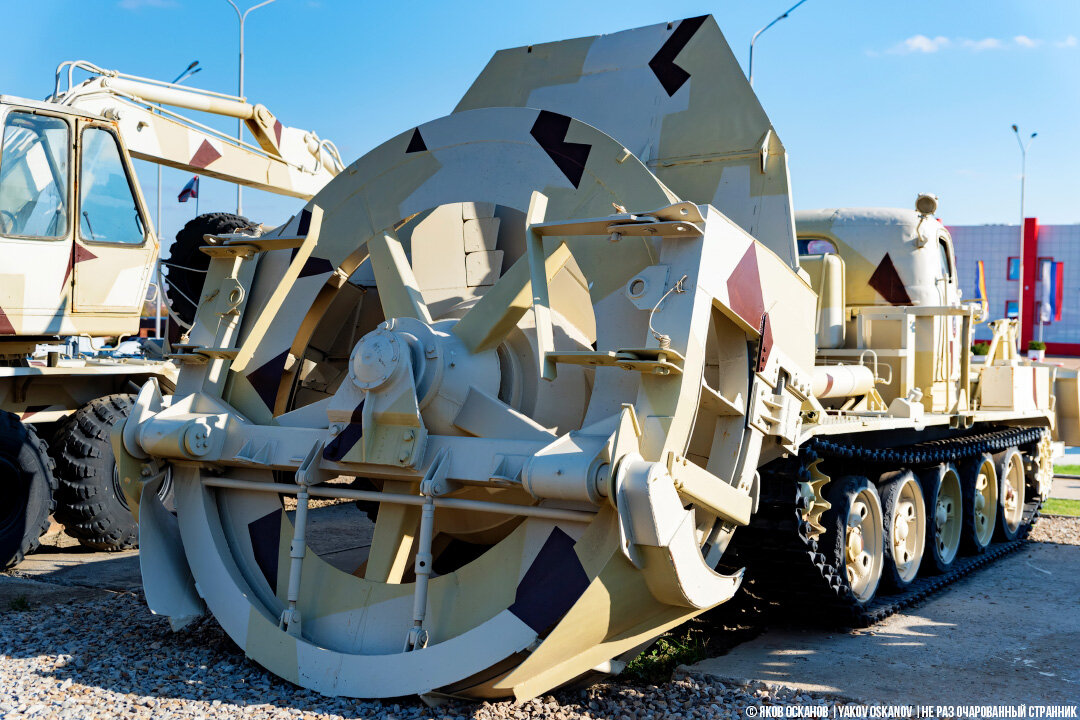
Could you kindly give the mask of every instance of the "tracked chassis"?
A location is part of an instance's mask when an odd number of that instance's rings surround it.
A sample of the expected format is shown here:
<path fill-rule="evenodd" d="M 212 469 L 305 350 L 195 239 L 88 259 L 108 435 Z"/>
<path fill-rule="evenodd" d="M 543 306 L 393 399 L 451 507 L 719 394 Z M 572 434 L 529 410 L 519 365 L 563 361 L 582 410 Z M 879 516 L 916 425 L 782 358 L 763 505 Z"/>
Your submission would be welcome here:
<path fill-rule="evenodd" d="M 870 601 L 858 601 L 844 572 L 821 551 L 821 539 L 807 520 L 810 501 L 800 491 L 800 484 L 811 482 L 811 467 L 816 465 L 824 474 L 832 478 L 854 475 L 881 477 L 898 468 L 924 469 L 943 463 L 957 463 L 986 452 L 999 453 L 1015 447 L 1027 458 L 1037 459 L 1038 445 L 1046 431 L 1040 428 L 1008 428 L 978 428 L 964 434 L 903 446 L 874 446 L 854 435 L 840 439 L 816 438 L 803 447 L 797 457 L 780 459 L 761 468 L 761 504 L 749 527 L 742 529 L 736 540 L 737 556 L 747 564 L 747 580 L 763 604 L 773 605 L 782 617 L 789 611 L 799 613 L 799 623 L 808 619 L 806 609 L 812 609 L 813 621 L 866 627 L 918 602 L 993 561 L 1019 548 L 1036 520 L 1042 503 L 1032 482 L 1028 486 L 1029 496 L 1017 536 L 1010 540 L 997 538 L 979 554 L 959 554 L 944 573 L 921 573 L 907 588 L 880 590 Z"/>

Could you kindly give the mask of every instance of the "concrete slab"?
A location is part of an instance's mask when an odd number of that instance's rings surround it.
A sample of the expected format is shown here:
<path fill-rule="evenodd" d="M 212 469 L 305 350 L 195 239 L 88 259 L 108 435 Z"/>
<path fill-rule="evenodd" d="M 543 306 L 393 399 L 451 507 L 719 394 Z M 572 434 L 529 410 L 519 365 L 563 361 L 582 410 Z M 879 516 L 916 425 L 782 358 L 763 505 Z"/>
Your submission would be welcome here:
<path fill-rule="evenodd" d="M 141 575 L 137 550 L 112 553 L 98 552 L 83 547 L 62 532 L 62 528 L 55 524 L 42 538 L 41 549 L 27 557 L 13 570 L 0 574 L 0 611 L 24 605 L 55 604 L 91 598 L 118 592 L 141 591 Z M 307 538 L 309 547 L 333 565 L 346 572 L 352 572 L 366 561 L 374 525 L 352 502 L 314 508 L 310 511 Z"/>
<path fill-rule="evenodd" d="M 1080 500 L 1080 480 L 1075 479 L 1055 478 L 1052 487 L 1050 494 L 1051 498 Z"/>
<path fill-rule="evenodd" d="M 789 629 L 774 629 L 722 656 L 692 665 L 692 670 L 735 682 L 760 681 L 805 690 L 835 694 L 858 702 L 943 705 L 1036 702 L 1040 704 L 1080 704 L 1080 546 L 1035 543 L 960 582 L 921 605 L 867 629 L 849 632 Z"/>
<path fill-rule="evenodd" d="M 71 587 L 96 588 L 116 592 L 127 592 L 142 589 L 137 550 L 112 553 L 97 552 L 78 546 L 71 548 L 58 548 L 46 546 L 26 558 L 13 572 L 16 577 Z"/>

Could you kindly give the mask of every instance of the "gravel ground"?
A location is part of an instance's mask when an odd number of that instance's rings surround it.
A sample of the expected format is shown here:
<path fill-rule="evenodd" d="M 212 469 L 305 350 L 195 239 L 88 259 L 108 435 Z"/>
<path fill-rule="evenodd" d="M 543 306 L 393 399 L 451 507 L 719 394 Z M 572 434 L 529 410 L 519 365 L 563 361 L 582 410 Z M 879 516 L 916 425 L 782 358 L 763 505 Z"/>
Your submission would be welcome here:
<path fill-rule="evenodd" d="M 1041 542 L 1048 542 L 1072 545 L 1080 545 L 1080 518 L 1063 516 L 1043 516 L 1036 523 L 1029 536 L 1031 540 Z"/>
<path fill-rule="evenodd" d="M 618 683 L 594 686 L 584 691 L 566 691 L 524 703 L 452 703 L 431 709 L 418 701 L 370 702 L 324 697 L 282 681 L 249 662 L 212 620 L 204 620 L 183 633 L 171 633 L 166 620 L 150 615 L 138 594 L 118 594 L 102 600 L 37 607 L 31 610 L 0 609 L 0 719 L 13 720 L 24 718 L 305 718 L 381 718 L 403 720 L 423 718 L 473 718 L 477 720 L 512 718 L 608 718 L 619 720 L 646 718 L 745 718 L 750 705 L 837 705 L 838 701 L 819 696 L 766 687 L 742 688 L 683 673 L 664 685 L 636 686 Z M 1031 536 L 1037 541 L 1080 544 L 1080 518 L 1042 518 Z"/>

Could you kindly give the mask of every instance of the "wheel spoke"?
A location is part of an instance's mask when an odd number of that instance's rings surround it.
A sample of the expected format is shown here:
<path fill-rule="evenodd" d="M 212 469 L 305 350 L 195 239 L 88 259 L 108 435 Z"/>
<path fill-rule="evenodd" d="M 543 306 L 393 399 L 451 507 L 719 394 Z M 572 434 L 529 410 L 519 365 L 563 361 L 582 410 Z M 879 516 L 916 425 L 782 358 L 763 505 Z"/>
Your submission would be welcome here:
<path fill-rule="evenodd" d="M 532 306 L 532 297 L 529 262 L 526 256 L 517 260 L 462 318 L 454 327 L 453 331 L 472 353 L 479 353 L 496 347 Z M 569 247 L 561 243 L 544 261 L 546 277 L 549 282 L 572 258 Z"/>
<path fill-rule="evenodd" d="M 386 230 L 373 236 L 368 240 L 368 249 L 381 304 L 386 318 L 411 317 L 428 324 L 433 322 L 413 272 L 400 241 L 392 230 Z"/>
<path fill-rule="evenodd" d="M 379 508 L 367 561 L 364 570 L 364 577 L 369 580 L 393 584 L 400 583 L 404 574 L 409 566 L 421 514 L 421 507 L 382 503 Z M 385 481 L 383 492 L 404 493 L 415 493 L 415 484 L 401 481 Z"/>

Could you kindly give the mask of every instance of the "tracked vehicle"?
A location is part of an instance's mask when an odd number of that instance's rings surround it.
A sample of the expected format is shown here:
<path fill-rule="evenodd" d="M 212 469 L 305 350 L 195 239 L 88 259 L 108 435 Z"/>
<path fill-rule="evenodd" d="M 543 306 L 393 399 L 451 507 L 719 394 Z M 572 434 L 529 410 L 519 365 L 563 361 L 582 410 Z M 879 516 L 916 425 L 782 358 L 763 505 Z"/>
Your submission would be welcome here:
<path fill-rule="evenodd" d="M 1005 324 L 992 362 L 975 368 L 967 348 L 979 308 L 961 303 L 952 266 L 941 275 L 941 227 L 924 207 L 916 234 L 878 254 L 868 246 L 800 257 L 784 148 L 710 16 L 607 35 L 500 51 L 451 115 L 405 130 L 347 167 L 286 224 L 257 238 L 225 234 L 208 238 L 209 273 L 172 397 L 148 382 L 113 440 L 125 492 L 139 514 L 147 604 L 179 628 L 208 611 L 252 659 L 283 678 L 324 693 L 362 697 L 530 697 L 598 673 L 612 673 L 656 636 L 734 597 L 744 576 L 731 540 L 765 538 L 749 570 L 794 579 L 815 570 L 837 603 L 869 607 L 884 575 L 902 587 L 922 570 L 948 572 L 962 545 L 986 547 L 990 520 L 1015 533 L 1030 476 L 1042 487 L 1055 418 L 1051 370 L 1010 359 Z M 376 517 L 363 555 L 325 557 L 316 550 L 314 497 L 361 501 Z M 155 491 L 171 469 L 177 514 L 164 510 Z M 801 543 L 794 553 L 773 538 L 790 531 Z"/>

